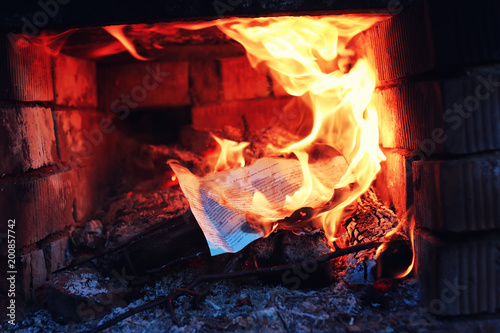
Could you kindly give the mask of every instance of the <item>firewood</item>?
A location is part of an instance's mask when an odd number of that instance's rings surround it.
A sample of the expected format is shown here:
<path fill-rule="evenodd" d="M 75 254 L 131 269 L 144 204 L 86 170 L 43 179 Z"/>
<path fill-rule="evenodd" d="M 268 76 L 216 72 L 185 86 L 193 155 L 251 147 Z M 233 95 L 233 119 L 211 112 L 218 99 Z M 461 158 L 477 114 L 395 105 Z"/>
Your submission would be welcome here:
<path fill-rule="evenodd" d="M 209 255 L 209 251 L 205 238 L 193 215 L 188 210 L 188 212 L 169 220 L 164 226 L 153 232 L 138 238 L 122 249 L 102 258 L 100 264 L 108 269 L 121 269 L 125 268 L 126 271 L 137 276 L 156 270 L 170 263 L 175 263 L 181 258 L 190 258 L 199 254 Z"/>
<path fill-rule="evenodd" d="M 91 261 L 97 261 L 98 265 L 103 271 L 118 270 L 123 270 L 136 276 L 158 271 L 162 268 L 186 259 L 200 256 L 208 254 L 208 247 L 203 234 L 190 210 L 174 218 L 165 220 L 160 223 L 118 244 L 91 257 L 79 261 L 55 271 L 52 273 L 57 273 L 75 268 L 83 265 Z"/>
<path fill-rule="evenodd" d="M 391 248 L 388 248 L 376 258 L 376 249 L 373 249 L 352 254 L 346 258 L 346 266 L 344 281 L 351 285 L 362 285 L 373 284 L 376 280 L 384 278 L 393 278 L 397 276 L 399 271 L 404 271 L 411 263 L 413 253 L 408 236 L 402 232 L 398 232 L 391 236 L 391 240 L 401 240 L 401 241 L 393 243 Z M 350 217 L 345 220 L 344 227 L 346 231 L 345 240 L 349 246 L 383 240 L 389 232 L 397 228 L 399 222 L 395 214 L 381 203 L 374 192 L 370 189 L 357 200 L 357 205 L 355 210 Z M 391 266 L 386 264 L 390 261 L 399 263 L 393 267 L 395 271 L 388 271 Z"/>

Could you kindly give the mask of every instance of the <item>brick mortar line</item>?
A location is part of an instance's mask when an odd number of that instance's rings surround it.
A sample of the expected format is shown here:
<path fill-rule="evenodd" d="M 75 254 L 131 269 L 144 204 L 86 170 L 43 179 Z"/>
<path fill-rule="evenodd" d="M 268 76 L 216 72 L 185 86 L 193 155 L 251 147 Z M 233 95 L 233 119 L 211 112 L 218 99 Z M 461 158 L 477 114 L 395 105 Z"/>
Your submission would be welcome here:
<path fill-rule="evenodd" d="M 55 105 L 53 101 L 28 101 L 6 100 L 0 100 L 0 108 L 27 107 L 33 108 L 40 107 L 47 108 L 51 108 Z"/>
<path fill-rule="evenodd" d="M 239 44 L 227 43 L 215 44 L 206 44 L 187 45 L 188 46 L 189 47 L 196 47 L 201 46 L 216 47 L 220 46 L 229 48 L 227 50 L 223 50 L 228 54 L 211 54 L 210 52 L 204 57 L 200 56 L 200 60 L 195 59 L 191 59 L 189 53 L 185 59 L 178 54 L 160 54 L 158 57 L 148 61 L 144 61 L 143 63 L 174 63 L 185 62 L 190 63 L 205 60 L 215 61 L 221 59 L 231 58 L 235 57 L 246 56 L 246 50 Z M 102 59 L 85 59 L 87 60 L 96 62 L 98 72 L 104 68 L 124 66 L 138 64 L 137 60 L 131 56 L 126 58 L 122 56 L 120 57 L 118 53 L 114 55 L 111 55 Z M 178 45 L 176 47 L 180 49 L 186 46 L 186 45 Z"/>
<path fill-rule="evenodd" d="M 423 160 L 419 159 L 418 161 L 440 162 L 455 161 L 459 161 L 463 160 L 464 161 L 471 158 L 474 159 L 482 158 L 493 159 L 500 159 L 500 150 L 486 150 L 484 151 L 476 152 L 463 154 L 445 155 L 437 155 L 423 159 Z"/>
<path fill-rule="evenodd" d="M 476 152 L 457 154 L 441 154 L 429 156 L 424 159 L 417 158 L 415 161 L 426 161 L 430 162 L 453 161 L 465 160 L 469 158 L 493 158 L 497 157 L 500 158 L 500 150 L 496 149 L 491 150 L 485 150 Z M 420 150 L 410 150 L 402 148 L 394 148 L 380 147 L 383 153 L 387 153 L 396 154 L 405 157 L 418 157 Z"/>
<path fill-rule="evenodd" d="M 416 151 L 402 148 L 391 148 L 383 147 L 381 146 L 380 148 L 384 154 L 387 153 L 396 154 L 405 157 L 410 157 L 414 156 L 415 153 L 416 155 Z"/>
<path fill-rule="evenodd" d="M 70 166 L 63 162 L 52 164 L 36 169 L 31 169 L 25 172 L 14 174 L 10 174 L 0 175 L 0 185 L 7 185 L 15 183 L 30 181 L 40 179 L 63 173 L 73 170 Z"/>
<path fill-rule="evenodd" d="M 83 106 L 81 107 L 75 106 L 55 105 L 53 105 L 53 111 L 80 111 L 97 113 L 101 114 L 105 114 L 105 112 L 98 110 L 100 109 L 96 106 Z"/>
<path fill-rule="evenodd" d="M 76 222 L 74 222 L 63 229 L 55 232 L 34 243 L 16 249 L 16 255 L 19 256 L 28 254 L 39 250 L 43 250 L 51 243 L 57 240 L 65 237 L 69 238 L 71 234 L 70 231 L 71 228 L 74 227 Z M 3 252 L 0 256 L 6 256 Z"/>
<path fill-rule="evenodd" d="M 423 73 L 410 74 L 409 76 L 388 80 L 380 81 L 376 88 L 376 90 L 380 91 L 407 84 L 418 83 L 432 81 L 456 79 L 472 77 L 474 73 L 479 74 L 489 73 L 496 74 L 500 74 L 500 62 L 495 62 L 493 63 L 488 63 L 469 65 L 471 66 L 464 65 L 460 65 L 447 68 L 433 69 Z"/>
<path fill-rule="evenodd" d="M 427 228 L 416 226 L 415 229 L 415 234 L 419 235 L 433 243 L 440 245 L 453 244 L 460 244 L 477 241 L 481 242 L 492 241 L 500 241 L 500 229 L 482 230 L 459 232 L 453 232 L 449 231 L 445 232 L 439 232 L 433 231 Z"/>
<path fill-rule="evenodd" d="M 269 95 L 269 96 L 250 99 L 224 100 L 222 100 L 218 102 L 206 103 L 197 105 L 193 105 L 193 107 L 217 107 L 217 106 L 221 107 L 230 105 L 235 104 L 239 104 L 251 102 L 270 101 L 289 101 L 292 97 L 296 97 L 294 96 L 284 96 L 278 97 L 273 95 Z"/>

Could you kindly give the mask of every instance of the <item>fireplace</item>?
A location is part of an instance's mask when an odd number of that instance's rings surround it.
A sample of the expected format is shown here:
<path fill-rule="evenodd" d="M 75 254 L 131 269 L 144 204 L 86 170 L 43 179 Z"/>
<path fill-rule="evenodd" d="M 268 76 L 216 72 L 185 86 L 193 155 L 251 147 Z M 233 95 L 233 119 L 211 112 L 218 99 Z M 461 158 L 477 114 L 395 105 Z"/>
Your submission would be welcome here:
<path fill-rule="evenodd" d="M 1 129 L 0 216 L 7 224 L 2 241 L 3 265 L 8 262 L 9 226 L 15 223 L 16 239 L 15 297 L 18 320 L 47 301 L 47 282 L 57 277 L 56 270 L 70 264 L 67 253 L 72 251 L 78 230 L 101 229 L 105 214 L 101 207 L 114 196 L 133 196 L 135 184 L 166 174 L 162 186 L 172 186 L 175 176 L 161 158 L 161 146 L 178 143 L 194 152 L 216 147 L 208 132 L 224 131 L 226 138 L 239 141 L 264 128 L 276 128 L 304 134 L 313 126 L 308 106 L 299 101 L 292 107 L 285 107 L 292 98 L 269 72 L 253 69 L 247 57 L 245 48 L 214 26 L 198 30 L 178 29 L 176 25 L 198 24 L 220 18 L 301 15 L 321 16 L 355 14 L 364 17 L 378 17 L 377 23 L 353 37 L 349 44 L 362 51 L 376 72 L 376 86 L 371 100 L 377 108 L 381 151 L 386 156 L 372 186 L 380 199 L 401 220 L 408 219 L 408 212 L 413 212 L 416 267 L 413 271 L 422 297 L 415 309 L 414 329 L 435 315 L 452 327 L 460 320 L 477 329 L 499 329 L 495 314 L 500 306 L 499 271 L 500 176 L 499 165 L 500 134 L 498 48 L 495 38 L 497 5 L 422 1 L 408 3 L 362 2 L 357 9 L 345 1 L 310 5 L 299 2 L 275 3 L 234 1 L 172 6 L 165 12 L 158 3 L 146 10 L 136 10 L 126 5 L 109 18 L 98 13 L 80 16 L 92 7 L 60 2 L 51 7 L 9 8 L 5 14 L 20 20 L 5 20 L 0 50 L 2 119 Z M 132 47 L 118 37 L 151 32 L 143 27 L 154 27 L 167 32 L 156 49 L 145 36 L 137 37 Z M 12 32 L 30 34 L 31 42 L 13 36 Z M 113 31 L 101 28 L 114 24 L 128 24 Z M 2 286 L 2 293 L 9 294 L 10 282 Z M 91 238 L 98 248 L 101 237 Z"/>

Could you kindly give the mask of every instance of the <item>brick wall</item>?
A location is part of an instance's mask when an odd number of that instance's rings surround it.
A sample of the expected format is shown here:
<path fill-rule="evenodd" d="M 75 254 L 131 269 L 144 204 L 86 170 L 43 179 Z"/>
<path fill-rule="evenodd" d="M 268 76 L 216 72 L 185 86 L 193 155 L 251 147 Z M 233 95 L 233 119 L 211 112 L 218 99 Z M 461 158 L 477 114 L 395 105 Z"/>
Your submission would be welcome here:
<path fill-rule="evenodd" d="M 489 14 L 497 11 L 498 4 L 489 1 L 474 5 L 449 1 L 421 1 L 396 16 L 364 32 L 356 42 L 364 46 L 378 73 L 378 86 L 374 98 L 379 114 L 381 143 L 387 158 L 376 181 L 377 190 L 388 206 L 394 207 L 400 217 L 404 217 L 408 208 L 415 208 L 418 278 L 422 285 L 422 295 L 428 312 L 440 315 L 457 315 L 495 312 L 500 306 L 498 283 L 500 277 L 499 254 L 500 200 L 500 78 L 497 64 L 500 60 L 498 40 L 493 36 L 498 30 L 498 22 Z"/>
<path fill-rule="evenodd" d="M 183 61 L 167 61 L 141 62 L 130 64 L 103 64 L 98 69 L 99 107 L 117 115 L 124 120 L 131 114 L 145 109 L 162 110 L 173 113 L 181 107 L 186 107 L 191 110 L 192 123 L 197 129 L 215 130 L 220 129 L 227 125 L 242 129 L 256 130 L 274 126 L 281 126 L 292 131 L 308 126 L 297 121 L 306 113 L 310 112 L 305 105 L 297 104 L 301 107 L 285 108 L 292 98 L 272 81 L 268 73 L 253 69 L 240 48 L 236 51 L 232 48 L 223 53 L 218 49 L 207 47 L 206 59 L 192 56 Z"/>
<path fill-rule="evenodd" d="M 1 233 L 5 235 L 7 220 L 15 219 L 17 266 L 17 314 L 19 318 L 29 305 L 43 301 L 44 285 L 52 271 L 67 263 L 68 228 L 89 217 L 102 201 L 106 186 L 111 180 L 110 174 L 111 156 L 109 146 L 117 139 L 111 134 L 103 134 L 100 127 L 102 122 L 106 123 L 105 114 L 97 109 L 96 66 L 94 62 L 63 55 L 51 56 L 45 49 L 22 40 L 14 41 L 1 34 L 0 39 L 0 128 L 0 208 Z M 0 240 L 2 258 L 7 254 L 6 240 L 4 236 Z M 2 280 L 0 293 L 6 295 L 6 283 Z M 7 298 L 1 297 L 2 317 L 6 308 L 3 303 Z M 2 259 L 2 268 L 4 272 L 6 260 Z"/>

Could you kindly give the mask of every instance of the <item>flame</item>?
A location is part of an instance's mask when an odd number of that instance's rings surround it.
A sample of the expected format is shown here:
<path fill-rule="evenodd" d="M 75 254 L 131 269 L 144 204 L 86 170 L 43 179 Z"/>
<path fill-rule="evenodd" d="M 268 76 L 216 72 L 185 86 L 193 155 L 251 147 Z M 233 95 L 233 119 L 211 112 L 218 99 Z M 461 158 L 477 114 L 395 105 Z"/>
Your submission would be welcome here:
<path fill-rule="evenodd" d="M 379 147 L 377 112 L 370 104 L 371 97 L 375 87 L 375 71 L 364 58 L 360 57 L 348 44 L 352 37 L 374 24 L 380 18 L 343 15 L 345 16 L 309 17 L 288 17 L 238 18 L 218 21 L 217 26 L 230 37 L 242 44 L 253 67 L 258 69 L 262 66 L 269 68 L 272 76 L 291 95 L 301 97 L 313 110 L 314 124 L 309 136 L 285 148 L 281 152 L 293 152 L 297 156 L 313 143 L 322 143 L 330 145 L 341 153 L 349 163 L 349 167 L 337 187 L 345 187 L 352 183 L 357 183 L 351 194 L 333 209 L 321 217 L 323 228 L 332 241 L 344 207 L 353 201 L 369 187 L 380 167 L 380 163 L 385 157 Z M 312 191 L 306 164 L 299 158 L 303 166 L 305 185 L 289 198 L 290 203 L 300 201 Z"/>
<path fill-rule="evenodd" d="M 140 55 L 139 54 L 136 48 L 133 44 L 131 39 L 126 37 L 124 32 L 124 28 L 128 26 L 126 25 L 117 25 L 113 26 L 107 26 L 103 28 L 119 41 L 122 43 L 125 48 L 129 51 L 131 55 L 135 57 L 136 59 L 146 61 L 151 59 L 149 59 Z"/>
<path fill-rule="evenodd" d="M 34 45 L 43 47 L 47 53 L 53 56 L 57 56 L 61 50 L 64 46 L 68 38 L 78 30 L 78 28 L 74 28 L 61 32 L 42 31 L 38 34 L 34 36 L 30 36 L 22 34 L 14 35 L 11 38 L 11 42 L 14 43 L 15 48 L 22 48 L 27 47 L 30 43 Z"/>
<path fill-rule="evenodd" d="M 331 146 L 343 155 L 349 167 L 335 188 L 350 188 L 343 192 L 341 201 L 337 202 L 334 208 L 321 214 L 318 219 L 329 239 L 333 241 L 338 223 L 345 208 L 367 189 L 380 169 L 380 163 L 385 157 L 379 147 L 377 111 L 370 103 L 375 86 L 375 71 L 360 50 L 356 49 L 349 43 L 355 35 L 387 17 L 354 15 L 339 15 L 316 17 L 290 17 L 234 18 L 195 23 L 174 23 L 158 26 L 137 25 L 130 28 L 136 38 L 162 33 L 166 36 L 179 29 L 194 30 L 217 27 L 229 37 L 243 45 L 252 66 L 258 70 L 267 68 L 273 77 L 287 93 L 303 100 L 313 112 L 314 122 L 310 134 L 287 147 L 270 149 L 273 154 L 294 154 L 302 164 L 303 178 L 302 187 L 287 198 L 285 206 L 290 209 L 300 206 L 313 193 L 319 192 L 327 198 L 332 195 L 333 189 L 322 189 L 309 168 L 307 150 L 311 145 L 319 143 Z M 221 149 L 213 170 L 218 171 L 246 165 L 243 152 L 248 143 L 240 143 L 214 137 Z M 105 27 L 137 59 L 148 60 L 137 51 L 133 37 L 127 37 L 125 26 Z M 255 204 L 265 207 L 269 206 L 261 194 L 255 194 L 254 199 Z M 162 48 L 155 44 L 148 48 Z"/>
<path fill-rule="evenodd" d="M 397 278 L 402 278 L 406 276 L 411 273 L 415 265 L 415 251 L 414 236 L 415 220 L 413 216 L 410 221 L 409 232 L 409 236 L 411 245 L 412 253 L 412 260 L 410 265 L 405 272 L 404 272 Z"/>
<path fill-rule="evenodd" d="M 396 235 L 401 234 L 407 234 L 409 239 L 412 253 L 412 257 L 410 265 L 406 269 L 400 273 L 392 277 L 392 278 L 396 279 L 405 277 L 412 272 L 415 265 L 415 253 L 414 234 L 415 224 L 414 211 L 413 207 L 407 211 L 406 219 L 400 221 L 397 227 L 393 229 L 384 236 L 384 239 L 391 240 Z M 388 243 L 384 243 L 377 249 L 376 254 L 377 259 L 388 247 Z M 409 230 L 403 230 L 407 228 Z"/>
<path fill-rule="evenodd" d="M 249 142 L 241 142 L 239 143 L 231 140 L 220 138 L 212 134 L 212 136 L 219 145 L 219 150 L 214 152 L 212 156 L 217 156 L 217 161 L 213 169 L 213 172 L 221 171 L 232 168 L 241 167 L 245 167 L 245 159 L 243 154 L 244 150 L 249 144 Z M 209 162 L 212 157 L 208 157 Z"/>

